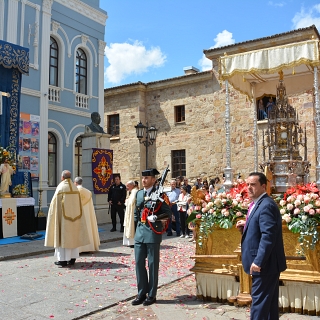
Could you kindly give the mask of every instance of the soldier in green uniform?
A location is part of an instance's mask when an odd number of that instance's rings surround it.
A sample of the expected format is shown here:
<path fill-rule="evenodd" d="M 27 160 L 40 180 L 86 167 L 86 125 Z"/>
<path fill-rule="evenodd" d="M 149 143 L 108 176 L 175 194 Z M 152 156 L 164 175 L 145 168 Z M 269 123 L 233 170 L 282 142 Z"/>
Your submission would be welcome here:
<path fill-rule="evenodd" d="M 150 305 L 156 302 L 156 296 L 157 292 L 160 254 L 160 244 L 162 240 L 162 234 L 161 232 L 163 227 L 162 222 L 158 220 L 150 225 L 145 216 L 145 208 L 150 208 L 151 203 L 148 199 L 148 196 L 155 190 L 154 186 L 157 180 L 155 176 L 160 173 L 155 169 L 150 169 L 142 172 L 142 184 L 144 189 L 138 191 L 136 197 L 136 208 L 134 216 L 135 222 L 137 225 L 135 237 L 134 252 L 135 250 L 136 271 L 138 294 L 136 298 L 132 301 L 132 305 L 138 305 L 142 304 L 146 306 Z M 169 206 L 164 202 L 162 202 L 157 214 L 166 215 L 166 213 L 169 218 L 172 214 Z M 148 259 L 149 277 L 148 276 L 146 266 L 146 258 Z"/>

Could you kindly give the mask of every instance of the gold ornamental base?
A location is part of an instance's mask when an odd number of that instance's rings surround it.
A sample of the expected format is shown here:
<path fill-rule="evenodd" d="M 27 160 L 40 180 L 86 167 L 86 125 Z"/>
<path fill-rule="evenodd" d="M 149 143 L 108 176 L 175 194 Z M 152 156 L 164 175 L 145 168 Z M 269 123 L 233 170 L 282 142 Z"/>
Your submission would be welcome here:
<path fill-rule="evenodd" d="M 0 195 L 0 198 L 11 198 L 12 197 L 10 193 L 4 193 Z"/>
<path fill-rule="evenodd" d="M 195 262 L 194 266 L 190 270 L 195 273 L 197 286 L 197 297 L 207 301 L 212 301 L 227 302 L 239 306 L 251 305 L 251 277 L 244 272 L 241 260 L 241 249 L 239 245 L 241 241 L 241 235 L 237 229 L 234 227 L 230 229 L 225 229 L 215 228 L 208 238 L 204 241 L 202 247 L 197 244 L 195 255 L 191 257 Z M 288 230 L 287 226 L 283 224 L 283 234 L 284 246 L 287 263 L 287 270 L 280 275 L 279 299 L 279 311 L 284 312 L 304 313 L 303 314 L 320 316 L 320 241 L 314 250 L 308 250 L 304 256 L 297 255 L 297 250 L 300 246 L 298 240 L 299 234 L 295 234 Z M 199 234 L 199 225 L 196 225 L 196 234 Z M 317 231 L 320 232 L 320 226 Z"/>

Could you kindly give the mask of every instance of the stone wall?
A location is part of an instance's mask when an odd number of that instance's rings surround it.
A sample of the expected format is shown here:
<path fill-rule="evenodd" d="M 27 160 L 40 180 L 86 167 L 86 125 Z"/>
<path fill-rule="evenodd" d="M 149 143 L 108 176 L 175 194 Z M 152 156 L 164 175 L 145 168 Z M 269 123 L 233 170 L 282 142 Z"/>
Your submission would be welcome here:
<path fill-rule="evenodd" d="M 159 129 L 155 144 L 149 147 L 148 167 L 156 167 L 160 172 L 169 164 L 171 168 L 171 154 L 172 150 L 186 149 L 187 175 L 192 182 L 197 176 L 212 178 L 216 176 L 221 176 L 226 165 L 225 150 L 225 92 L 224 83 L 221 88 L 215 71 L 208 71 L 146 84 L 140 83 L 105 89 L 105 122 L 106 126 L 108 115 L 118 113 L 120 117 L 120 136 L 116 138 L 111 138 L 111 147 L 114 151 L 114 172 L 121 173 L 123 183 L 130 179 L 140 180 L 140 171 L 145 168 L 145 147 L 137 140 L 134 126 L 141 120 L 143 124 L 147 122 Z M 240 173 L 244 178 L 254 169 L 253 106 L 247 97 L 230 87 L 230 94 L 229 98 L 231 119 L 231 165 L 234 175 Z M 312 91 L 300 95 L 289 97 L 289 102 L 297 108 L 302 127 L 306 125 L 308 141 L 308 160 L 312 162 L 311 179 L 315 181 L 315 159 L 316 155 L 313 98 Z M 174 106 L 185 105 L 185 123 L 175 123 Z M 266 121 L 260 121 L 258 125 L 259 164 L 262 161 L 262 132 L 267 126 Z M 300 154 L 303 158 L 303 147 Z M 169 172 L 168 179 L 172 178 Z"/>

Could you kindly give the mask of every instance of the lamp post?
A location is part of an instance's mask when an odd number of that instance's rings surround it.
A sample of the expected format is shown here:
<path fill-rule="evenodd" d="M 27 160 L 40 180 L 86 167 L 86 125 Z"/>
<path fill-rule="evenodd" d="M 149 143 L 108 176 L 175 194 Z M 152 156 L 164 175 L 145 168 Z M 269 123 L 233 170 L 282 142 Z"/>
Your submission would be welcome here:
<path fill-rule="evenodd" d="M 148 122 L 146 122 L 146 125 L 143 125 L 140 120 L 140 122 L 135 126 L 137 138 L 139 139 L 139 143 L 144 145 L 146 148 L 146 169 L 148 169 L 148 147 L 153 144 L 156 139 L 157 135 L 157 129 L 153 126 L 148 127 Z M 145 140 L 141 140 L 144 138 L 145 135 Z"/>

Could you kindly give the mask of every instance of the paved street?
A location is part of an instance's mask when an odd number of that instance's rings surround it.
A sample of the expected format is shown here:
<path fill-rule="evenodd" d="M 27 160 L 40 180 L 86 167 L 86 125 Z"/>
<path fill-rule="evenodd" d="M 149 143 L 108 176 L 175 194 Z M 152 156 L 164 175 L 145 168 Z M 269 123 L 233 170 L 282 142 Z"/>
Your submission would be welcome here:
<path fill-rule="evenodd" d="M 195 245 L 186 239 L 164 236 L 161 251 L 161 259 L 158 296 L 157 303 L 149 307 L 137 306 L 132 306 L 131 302 L 137 292 L 134 265 L 133 249 L 122 246 L 122 236 L 119 232 L 109 233 L 110 225 L 100 226 L 101 250 L 93 254 L 83 254 L 73 267 L 67 268 L 59 268 L 54 265 L 53 249 L 43 247 L 43 240 L 0 246 L 0 319 L 16 320 L 23 319 L 31 320 L 46 319 L 66 320 L 71 319 L 165 319 L 249 319 L 249 309 L 214 303 L 206 303 L 196 299 L 196 286 L 194 276 L 189 270 L 193 265 L 193 261 L 189 258 L 194 252 Z M 319 319 L 312 317 L 295 314 L 285 314 L 279 319 Z"/>

